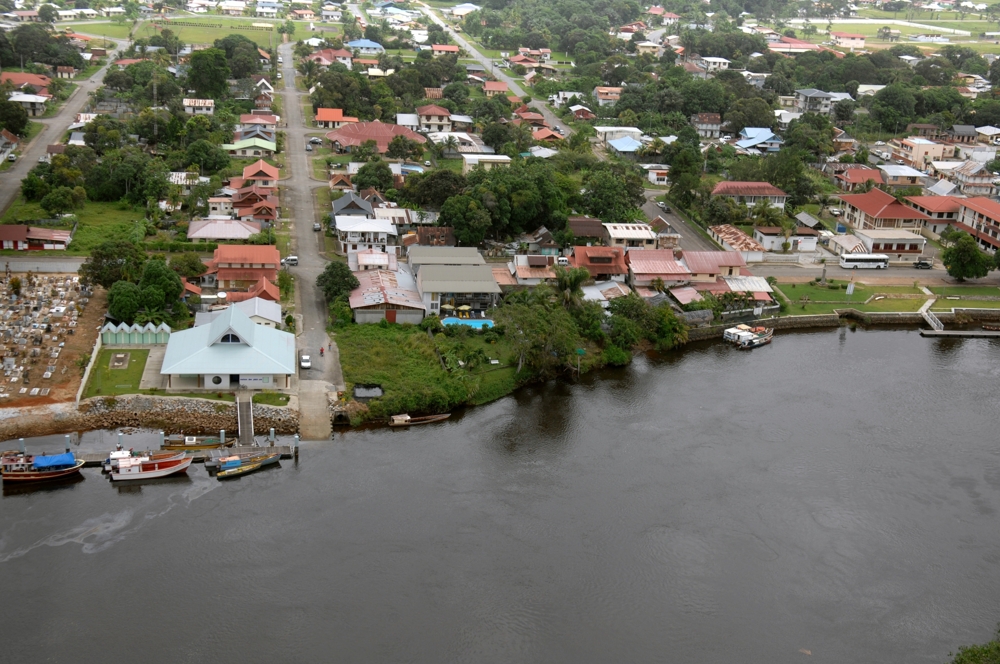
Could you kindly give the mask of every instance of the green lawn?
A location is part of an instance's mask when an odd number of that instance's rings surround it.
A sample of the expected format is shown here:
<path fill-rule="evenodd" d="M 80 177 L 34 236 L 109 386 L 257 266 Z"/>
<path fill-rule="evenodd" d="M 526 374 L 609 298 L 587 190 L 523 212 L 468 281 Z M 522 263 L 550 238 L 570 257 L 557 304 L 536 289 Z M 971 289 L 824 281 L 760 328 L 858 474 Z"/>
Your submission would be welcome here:
<path fill-rule="evenodd" d="M 130 394 L 138 392 L 149 350 L 124 349 L 102 349 L 91 372 L 88 382 L 83 394 L 83 398 L 105 395 Z M 114 354 L 129 353 L 129 362 L 127 368 L 111 369 L 110 364 Z"/>
<path fill-rule="evenodd" d="M 948 296 L 1000 296 L 1000 288 L 989 286 L 933 286 L 928 289 L 937 295 Z"/>
<path fill-rule="evenodd" d="M 289 396 L 286 394 L 268 391 L 254 394 L 253 399 L 254 403 L 276 406 L 284 406 L 288 404 Z"/>
<path fill-rule="evenodd" d="M 463 160 L 459 158 L 460 159 L 437 159 L 437 167 L 440 168 L 450 170 L 461 173 L 463 165 Z"/>
<path fill-rule="evenodd" d="M 962 309 L 963 308 L 975 309 L 979 308 L 986 309 L 996 309 L 1000 308 L 1000 301 L 964 300 L 937 300 L 932 308 L 932 311 L 949 311 L 954 308 Z"/>
<path fill-rule="evenodd" d="M 838 309 L 842 310 L 851 308 L 864 312 L 916 312 L 924 304 L 924 300 L 914 299 L 906 299 L 902 300 L 896 299 L 883 299 L 885 300 L 874 301 L 867 305 L 859 303 L 809 303 L 804 306 L 794 300 L 790 303 L 784 315 L 794 316 L 799 315 L 813 315 L 834 313 Z"/>
<path fill-rule="evenodd" d="M 876 293 L 897 293 L 921 295 L 920 289 L 912 287 L 900 286 L 870 286 L 856 283 L 853 295 L 848 296 L 845 289 L 839 287 L 846 282 L 842 280 L 827 280 L 830 284 L 838 286 L 836 290 L 820 286 L 815 283 L 798 284 L 780 283 L 777 285 L 790 300 L 794 307 L 804 295 L 814 302 L 848 302 L 859 305 Z M 913 300 L 922 303 L 926 298 Z M 907 302 L 907 300 L 892 300 L 900 302 Z"/>
<path fill-rule="evenodd" d="M 43 123 L 35 121 L 29 121 L 26 134 L 23 140 L 21 141 L 22 149 L 41 133 L 45 126 Z"/>
<path fill-rule="evenodd" d="M 93 64 L 87 66 L 77 74 L 74 78 L 76 80 L 84 80 L 88 79 L 96 73 L 102 68 L 103 64 Z"/>
<path fill-rule="evenodd" d="M 261 18 L 243 19 L 220 16 L 202 17 L 191 17 L 187 16 L 156 23 L 162 27 L 168 27 L 184 42 L 190 44 L 210 44 L 231 34 L 241 34 L 264 48 L 279 45 L 281 36 L 276 31 L 236 30 L 232 26 L 249 26 L 255 23 L 269 23 L 279 25 L 275 21 Z M 140 25 L 135 32 L 134 38 L 148 37 L 158 33 L 152 22 Z M 182 22 L 188 25 L 170 25 L 175 22 Z M 221 24 L 221 28 L 209 26 Z"/>
<path fill-rule="evenodd" d="M 142 219 L 145 213 L 133 210 L 120 203 L 88 202 L 83 209 L 76 211 L 79 222 L 79 226 L 67 251 L 53 252 L 58 255 L 86 255 L 93 247 L 109 239 L 128 236 L 134 221 Z M 49 214 L 42 210 L 38 203 L 29 203 L 20 198 L 14 202 L 0 221 L 0 223 L 19 223 L 50 218 Z"/>
<path fill-rule="evenodd" d="M 59 28 L 68 27 L 81 34 L 102 37 L 109 37 L 119 39 L 128 39 L 132 28 L 131 23 L 118 24 L 113 22 L 80 24 L 66 23 L 59 22 Z M 144 24 L 140 23 L 139 28 Z"/>
<path fill-rule="evenodd" d="M 73 83 L 65 83 L 64 91 L 60 94 L 64 97 L 56 103 L 50 103 L 47 105 L 45 113 L 39 117 L 46 118 L 50 118 L 56 116 L 60 111 L 65 102 L 77 87 L 77 84 Z"/>

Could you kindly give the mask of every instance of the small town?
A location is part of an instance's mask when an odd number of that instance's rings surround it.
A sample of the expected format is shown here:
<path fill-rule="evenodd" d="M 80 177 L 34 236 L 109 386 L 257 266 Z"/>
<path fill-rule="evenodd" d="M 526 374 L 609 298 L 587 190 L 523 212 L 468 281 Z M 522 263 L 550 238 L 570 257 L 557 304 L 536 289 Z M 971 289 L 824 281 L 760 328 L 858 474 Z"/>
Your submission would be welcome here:
<path fill-rule="evenodd" d="M 168 0 L 161 2 L 0 0 L 0 296 L 5 304 L 0 327 L 0 430 L 4 486 L 76 478 L 83 467 L 100 466 L 113 485 L 183 476 L 196 461 L 221 481 L 298 459 L 301 444 L 392 428 L 432 432 L 506 397 L 597 382 L 610 372 L 724 348 L 735 363 L 780 359 L 789 340 L 818 330 L 911 331 L 927 344 L 1000 339 L 1000 5 L 943 0 L 625 2 L 401 0 Z M 153 431 L 149 453 L 135 453 L 125 435 Z M 84 432 L 100 433 L 100 450 L 72 452 Z M 61 440 L 59 454 L 44 454 L 32 439 Z"/>

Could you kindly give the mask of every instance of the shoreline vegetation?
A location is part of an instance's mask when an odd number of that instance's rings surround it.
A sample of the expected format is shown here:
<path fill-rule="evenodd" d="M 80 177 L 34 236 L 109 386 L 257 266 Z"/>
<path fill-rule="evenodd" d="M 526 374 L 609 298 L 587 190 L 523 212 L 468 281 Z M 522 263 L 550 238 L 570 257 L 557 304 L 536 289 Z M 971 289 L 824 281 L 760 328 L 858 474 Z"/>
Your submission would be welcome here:
<path fill-rule="evenodd" d="M 689 342 L 715 339 L 740 320 L 688 328 L 667 305 L 653 306 L 635 294 L 612 301 L 607 318 L 598 304 L 582 302 L 565 290 L 543 287 L 511 294 L 491 314 L 498 326 L 480 333 L 464 325 L 443 327 L 437 317 L 429 317 L 419 325 L 381 323 L 361 325 L 346 321 L 346 313 L 336 301 L 331 307 L 333 327 L 347 389 L 340 406 L 349 414 L 351 425 L 382 421 L 397 413 L 438 414 L 459 407 L 485 404 L 509 395 L 520 387 L 554 378 L 580 375 L 596 369 L 630 364 L 634 352 L 663 351 L 681 348 Z M 916 309 L 927 298 L 917 287 L 859 287 L 854 302 L 831 290 L 830 302 L 802 307 L 786 293 L 808 292 L 814 296 L 823 286 L 811 284 L 776 284 L 781 314 L 754 323 L 784 330 L 863 325 L 919 325 L 923 319 Z M 965 323 L 977 320 L 1000 320 L 1000 311 L 995 302 L 964 299 L 948 302 L 949 308 L 938 315 L 948 322 Z M 533 361 L 521 360 L 522 345 L 515 342 L 524 330 L 537 335 Z M 354 386 L 381 386 L 384 395 L 361 404 L 352 397 Z M 866 306 L 866 300 L 887 295 L 890 299 L 875 300 Z M 985 294 L 970 291 L 972 298 Z"/>

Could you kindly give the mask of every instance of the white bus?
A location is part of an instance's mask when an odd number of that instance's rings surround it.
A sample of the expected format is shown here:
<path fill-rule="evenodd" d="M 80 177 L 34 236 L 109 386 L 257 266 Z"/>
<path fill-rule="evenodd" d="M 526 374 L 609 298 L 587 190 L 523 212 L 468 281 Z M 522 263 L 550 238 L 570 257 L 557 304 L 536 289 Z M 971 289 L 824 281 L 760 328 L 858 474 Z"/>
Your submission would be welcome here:
<path fill-rule="evenodd" d="M 874 254 L 851 253 L 840 255 L 840 265 L 842 268 L 853 269 L 863 268 L 883 269 L 888 267 L 889 259 L 888 255 L 882 254 Z"/>

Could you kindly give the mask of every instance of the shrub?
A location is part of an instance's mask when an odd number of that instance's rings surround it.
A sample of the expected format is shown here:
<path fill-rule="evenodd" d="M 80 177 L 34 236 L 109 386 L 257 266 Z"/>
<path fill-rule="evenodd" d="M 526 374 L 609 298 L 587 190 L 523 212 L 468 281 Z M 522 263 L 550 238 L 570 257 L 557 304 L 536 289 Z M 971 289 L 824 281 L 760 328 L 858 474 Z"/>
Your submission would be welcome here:
<path fill-rule="evenodd" d="M 614 344 L 610 344 L 605 349 L 603 353 L 603 359 L 606 364 L 612 366 L 623 366 L 628 364 L 631 360 L 631 353 Z"/>

